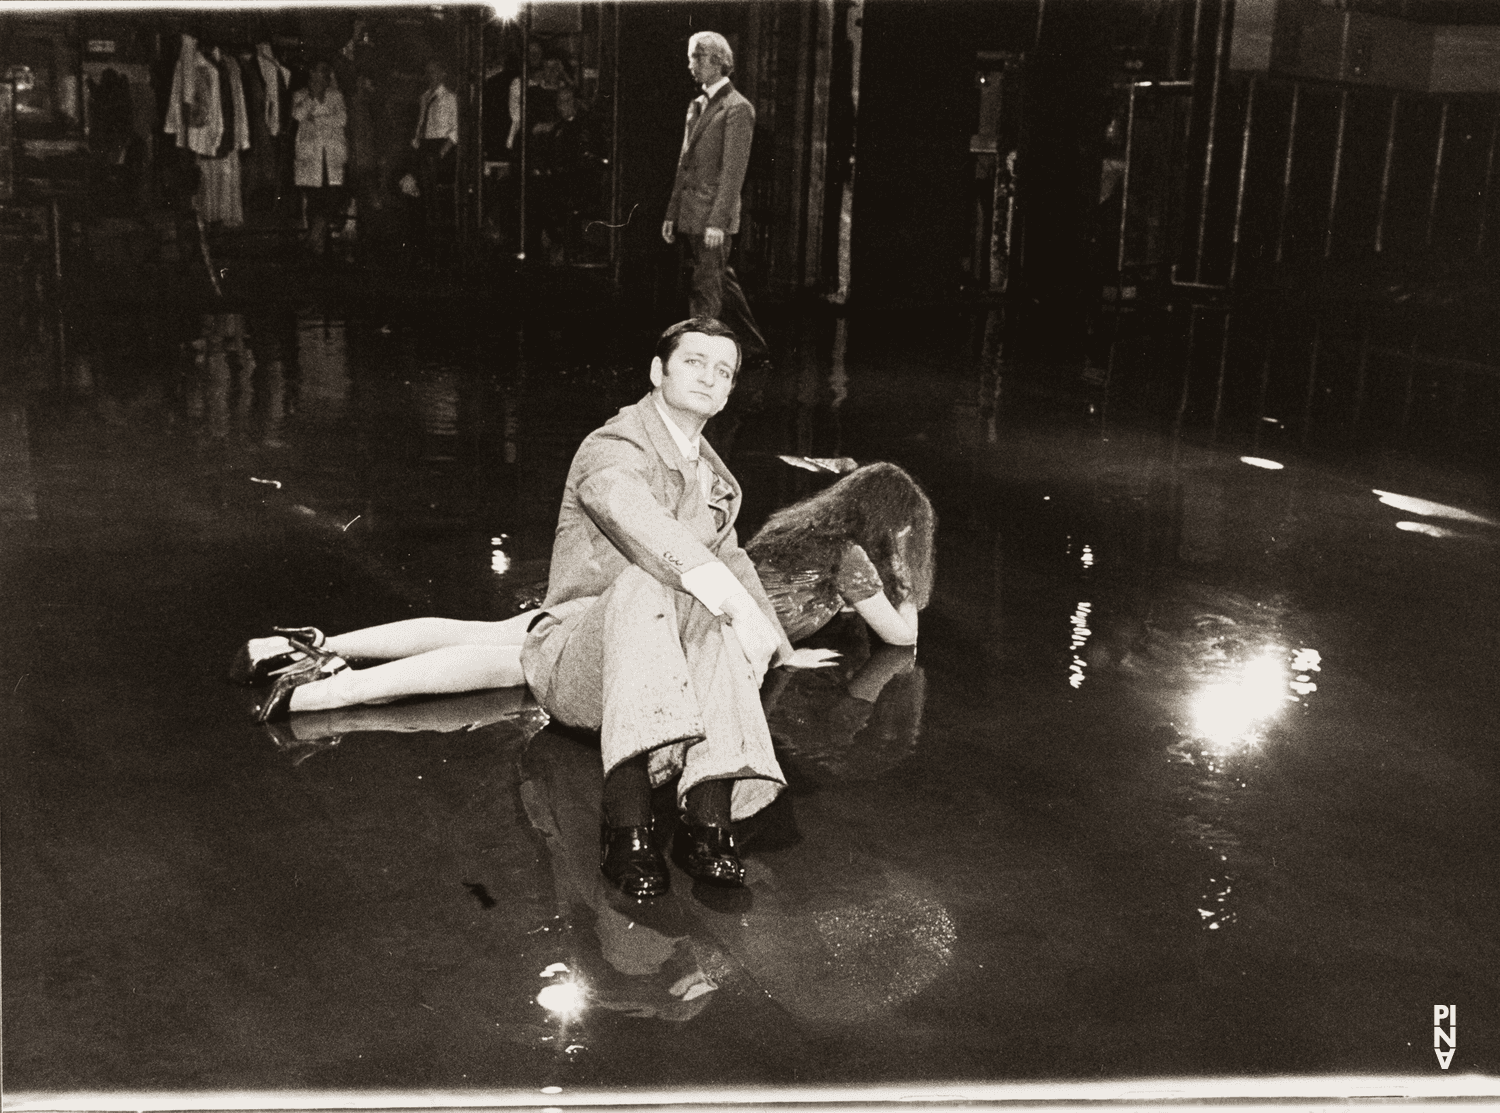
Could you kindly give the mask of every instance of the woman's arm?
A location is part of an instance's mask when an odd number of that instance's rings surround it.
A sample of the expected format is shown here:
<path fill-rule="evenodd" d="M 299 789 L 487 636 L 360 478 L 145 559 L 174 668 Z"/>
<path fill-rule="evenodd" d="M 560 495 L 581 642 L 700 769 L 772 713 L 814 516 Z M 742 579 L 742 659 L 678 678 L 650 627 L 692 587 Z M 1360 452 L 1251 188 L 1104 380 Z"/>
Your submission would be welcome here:
<path fill-rule="evenodd" d="M 862 617 L 873 632 L 887 644 L 907 646 L 916 644 L 918 635 L 918 620 L 915 605 L 905 601 L 899 609 L 893 606 L 883 591 L 879 591 L 869 597 L 853 604 L 855 611 Z"/>

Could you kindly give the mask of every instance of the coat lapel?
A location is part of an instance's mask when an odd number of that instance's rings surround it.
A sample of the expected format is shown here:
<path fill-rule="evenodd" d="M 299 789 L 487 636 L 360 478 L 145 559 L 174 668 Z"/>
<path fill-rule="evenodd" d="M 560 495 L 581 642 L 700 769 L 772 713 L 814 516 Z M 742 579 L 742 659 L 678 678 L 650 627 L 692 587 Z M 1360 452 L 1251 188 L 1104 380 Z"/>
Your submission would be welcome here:
<path fill-rule="evenodd" d="M 724 525 L 716 530 L 716 535 L 720 541 L 734 525 L 742 497 L 742 490 L 732 474 L 728 470 L 722 460 L 705 439 L 700 438 L 699 445 L 700 457 L 711 465 L 716 476 L 728 486 L 730 493 Z M 712 512 L 710 508 L 709 517 L 712 522 Z"/>
<path fill-rule="evenodd" d="M 686 520 L 694 515 L 695 509 L 704 503 L 702 499 L 693 497 L 698 491 L 696 463 L 686 460 L 667 428 L 650 394 L 637 404 L 642 423 L 653 446 L 664 464 L 678 472 L 682 485 L 677 494 L 677 514 L 680 520 Z"/>
<path fill-rule="evenodd" d="M 706 130 L 708 122 L 723 112 L 729 93 L 734 89 L 732 82 L 728 82 L 712 97 L 694 125 L 685 143 L 682 157 L 686 158 Z"/>
<path fill-rule="evenodd" d="M 709 464 L 716 475 L 727 484 L 732 492 L 724 526 L 718 527 L 707 501 L 701 496 L 696 463 L 685 458 L 668 430 L 649 393 L 637 406 L 642 423 L 653 446 L 664 463 L 678 472 L 683 485 L 678 494 L 677 513 L 679 521 L 693 522 L 718 544 L 735 522 L 741 499 L 741 489 L 720 458 L 704 438 L 699 440 L 700 457 Z"/>

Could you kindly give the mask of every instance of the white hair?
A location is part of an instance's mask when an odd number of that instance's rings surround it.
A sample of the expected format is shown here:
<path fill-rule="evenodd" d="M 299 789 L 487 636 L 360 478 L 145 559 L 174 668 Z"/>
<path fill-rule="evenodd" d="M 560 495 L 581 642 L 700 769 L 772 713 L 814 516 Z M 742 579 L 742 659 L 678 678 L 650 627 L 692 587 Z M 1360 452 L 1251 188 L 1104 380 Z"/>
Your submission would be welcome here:
<path fill-rule="evenodd" d="M 708 47 L 712 56 L 719 62 L 725 74 L 733 73 L 734 66 L 734 55 L 729 43 L 721 34 L 711 31 L 701 31 L 692 35 L 687 43 L 691 54 L 700 43 Z"/>

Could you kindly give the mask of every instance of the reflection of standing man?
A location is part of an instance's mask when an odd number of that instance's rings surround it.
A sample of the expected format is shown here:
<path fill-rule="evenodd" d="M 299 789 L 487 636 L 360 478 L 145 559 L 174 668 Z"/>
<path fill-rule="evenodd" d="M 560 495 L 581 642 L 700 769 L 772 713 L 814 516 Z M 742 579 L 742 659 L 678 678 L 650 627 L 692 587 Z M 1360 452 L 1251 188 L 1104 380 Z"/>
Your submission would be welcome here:
<path fill-rule="evenodd" d="M 456 95 L 446 87 L 446 69 L 440 61 L 428 61 L 425 68 L 428 84 L 421 98 L 417 128 L 411 146 L 419 152 L 418 178 L 429 236 L 446 213 L 446 207 L 442 202 L 444 190 L 451 190 L 454 180 L 455 152 L 458 140 L 458 112 Z"/>
<path fill-rule="evenodd" d="M 690 72 L 705 91 L 691 103 L 675 180 L 662 229 L 663 240 L 673 244 L 680 235 L 691 272 L 690 316 L 716 318 L 730 326 L 743 344 L 748 359 L 767 357 L 769 347 L 757 326 L 729 261 L 733 235 L 739 231 L 742 187 L 753 141 L 755 113 L 752 104 L 732 86 L 733 52 L 722 35 L 707 31 L 694 34 L 688 43 Z"/>

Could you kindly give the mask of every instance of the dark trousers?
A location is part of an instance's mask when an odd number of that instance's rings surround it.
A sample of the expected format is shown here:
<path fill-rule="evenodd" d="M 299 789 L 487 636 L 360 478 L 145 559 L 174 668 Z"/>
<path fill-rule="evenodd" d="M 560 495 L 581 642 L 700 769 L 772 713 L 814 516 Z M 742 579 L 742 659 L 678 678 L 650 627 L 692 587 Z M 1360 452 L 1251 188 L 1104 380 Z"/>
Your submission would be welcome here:
<path fill-rule="evenodd" d="M 417 166 L 418 185 L 420 190 L 425 233 L 430 239 L 441 227 L 452 222 L 453 208 L 454 173 L 456 162 L 456 147 L 449 149 L 446 155 L 441 154 L 447 141 L 439 139 L 425 139 L 421 144 Z"/>
<path fill-rule="evenodd" d="M 742 289 L 729 262 L 733 237 L 727 236 L 718 248 L 708 248 L 702 232 L 679 235 L 691 274 L 689 296 L 690 317 L 714 317 L 731 328 L 739 339 L 746 359 L 755 359 L 769 355 L 769 346 L 755 322 Z"/>

